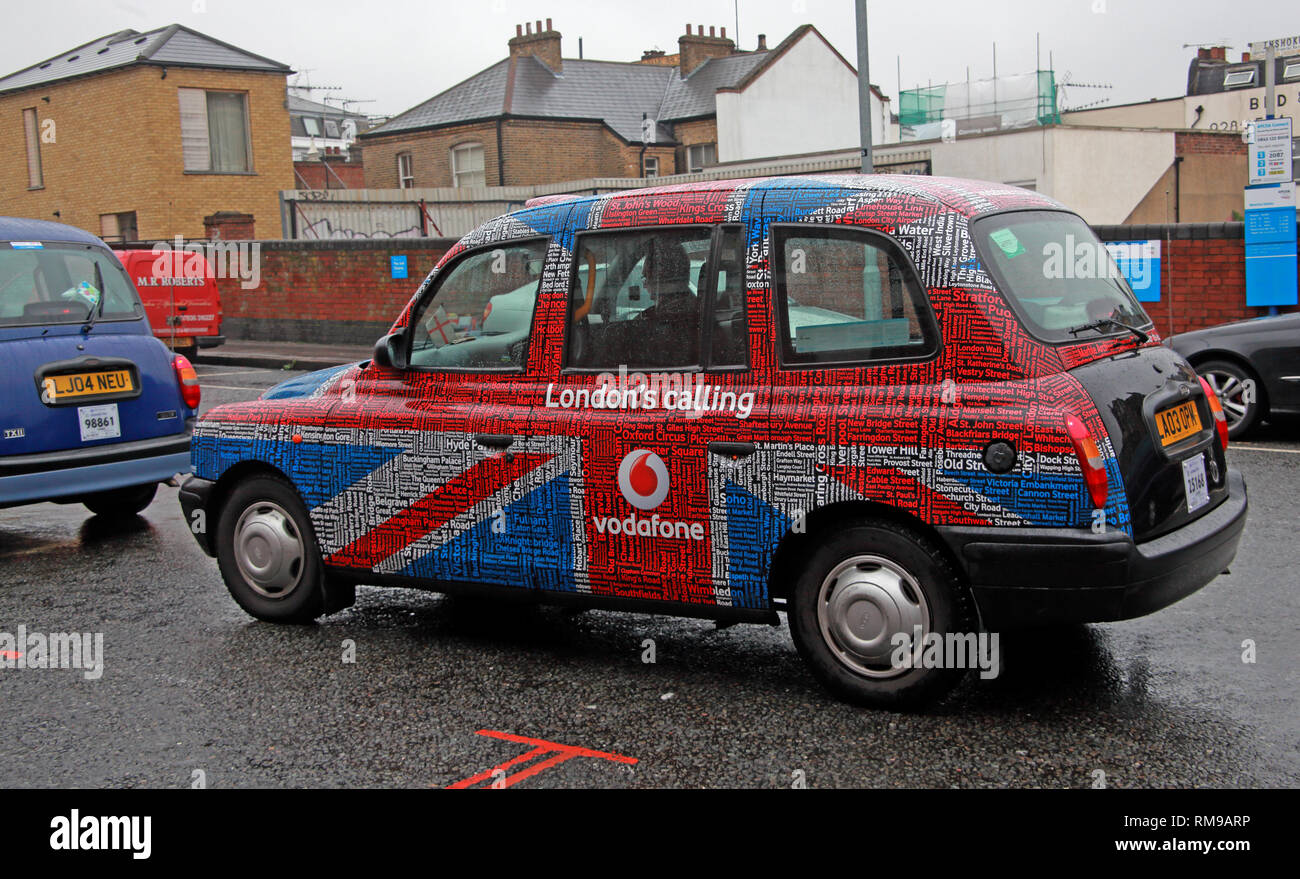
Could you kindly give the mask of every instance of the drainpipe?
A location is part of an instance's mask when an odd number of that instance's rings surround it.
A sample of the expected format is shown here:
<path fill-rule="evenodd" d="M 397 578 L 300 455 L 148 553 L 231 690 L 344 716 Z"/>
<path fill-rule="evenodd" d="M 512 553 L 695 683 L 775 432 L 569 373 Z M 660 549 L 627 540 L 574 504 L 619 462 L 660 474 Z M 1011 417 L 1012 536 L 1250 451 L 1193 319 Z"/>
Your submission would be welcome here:
<path fill-rule="evenodd" d="M 504 187 L 503 137 L 502 127 L 504 122 L 499 117 L 496 122 L 497 157 L 498 171 L 498 185 Z"/>

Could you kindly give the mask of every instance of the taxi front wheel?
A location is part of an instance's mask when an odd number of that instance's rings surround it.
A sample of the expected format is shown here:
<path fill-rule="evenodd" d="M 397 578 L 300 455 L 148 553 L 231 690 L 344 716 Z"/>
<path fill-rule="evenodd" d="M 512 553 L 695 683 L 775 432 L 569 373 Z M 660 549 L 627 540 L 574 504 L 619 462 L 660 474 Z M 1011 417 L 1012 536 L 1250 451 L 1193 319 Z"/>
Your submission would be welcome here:
<path fill-rule="evenodd" d="M 233 598 L 249 614 L 261 620 L 279 623 L 307 623 L 325 613 L 324 568 L 307 511 L 296 491 L 285 480 L 272 476 L 260 476 L 238 483 L 224 502 L 217 526 L 217 560 L 224 580 Z"/>
<path fill-rule="evenodd" d="M 965 667 L 936 667 L 924 649 L 935 637 L 975 632 L 975 614 L 969 594 L 939 545 L 904 527 L 885 520 L 862 520 L 840 527 L 828 534 L 814 550 L 794 588 L 788 607 L 788 619 L 795 646 L 819 681 L 838 697 L 853 703 L 882 707 L 916 706 L 936 699 L 960 683 Z"/>

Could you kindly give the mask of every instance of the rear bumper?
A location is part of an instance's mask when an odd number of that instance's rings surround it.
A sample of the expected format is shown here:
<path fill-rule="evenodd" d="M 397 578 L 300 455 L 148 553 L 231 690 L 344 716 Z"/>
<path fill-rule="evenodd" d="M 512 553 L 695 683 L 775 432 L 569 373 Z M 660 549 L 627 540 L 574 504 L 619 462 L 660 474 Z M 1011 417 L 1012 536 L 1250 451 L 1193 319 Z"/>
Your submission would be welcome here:
<path fill-rule="evenodd" d="M 191 469 L 189 430 L 185 433 L 135 442 L 117 443 L 73 450 L 0 458 L 0 507 L 45 501 L 74 501 L 92 493 L 164 481 Z"/>
<path fill-rule="evenodd" d="M 222 335 L 213 335 L 209 336 L 199 336 L 195 337 L 198 349 L 203 349 L 217 347 L 225 344 L 226 338 Z"/>
<path fill-rule="evenodd" d="M 1228 497 L 1212 511 L 1164 536 L 1137 544 L 1124 534 L 1095 534 L 1082 530 L 983 528 L 956 527 L 939 530 L 965 568 L 984 623 L 989 628 L 1112 621 L 1144 616 L 1196 592 L 1225 570 L 1234 558 L 1246 520 L 1248 503 L 1245 482 L 1239 471 L 1228 470 Z"/>

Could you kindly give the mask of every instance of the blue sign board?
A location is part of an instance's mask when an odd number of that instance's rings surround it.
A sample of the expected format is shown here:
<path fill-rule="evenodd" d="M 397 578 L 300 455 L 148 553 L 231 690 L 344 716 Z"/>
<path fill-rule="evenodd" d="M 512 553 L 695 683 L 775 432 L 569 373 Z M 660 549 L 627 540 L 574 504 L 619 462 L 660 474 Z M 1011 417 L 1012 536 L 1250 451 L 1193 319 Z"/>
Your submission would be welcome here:
<path fill-rule="evenodd" d="M 1161 280 L 1161 242 L 1157 240 L 1108 242 L 1105 245 L 1140 302 L 1160 302 Z"/>
<path fill-rule="evenodd" d="M 406 255 L 394 255 L 390 257 L 390 270 L 392 279 L 408 279 L 408 259 Z"/>
<path fill-rule="evenodd" d="M 1245 190 L 1245 224 L 1246 304 L 1251 307 L 1297 305 L 1297 240 L 1295 183 L 1287 182 L 1249 186 Z"/>

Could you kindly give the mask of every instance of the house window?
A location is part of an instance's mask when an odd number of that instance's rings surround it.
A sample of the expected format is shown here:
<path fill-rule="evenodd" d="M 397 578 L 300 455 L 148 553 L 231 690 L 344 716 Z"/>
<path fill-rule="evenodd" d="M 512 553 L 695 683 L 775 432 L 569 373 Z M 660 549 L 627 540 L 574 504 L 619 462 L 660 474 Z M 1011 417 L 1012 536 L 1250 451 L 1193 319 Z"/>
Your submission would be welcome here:
<path fill-rule="evenodd" d="M 340 137 L 340 133 L 338 123 L 334 120 L 326 119 L 324 122 L 324 128 L 326 137 L 337 139 Z"/>
<path fill-rule="evenodd" d="M 1300 79 L 1300 61 L 1296 62 L 1288 62 L 1284 68 L 1282 79 L 1288 81 L 1296 79 Z"/>
<path fill-rule="evenodd" d="M 252 171 L 252 161 L 247 108 L 247 95 L 243 93 L 207 91 L 201 89 L 179 88 L 178 92 L 180 107 L 182 152 L 185 172 L 248 173 Z"/>
<path fill-rule="evenodd" d="M 459 187 L 486 186 L 483 145 L 479 143 L 466 143 L 454 147 L 451 152 L 451 162 L 453 185 Z"/>
<path fill-rule="evenodd" d="M 306 117 L 302 117 L 303 126 L 307 136 L 316 137 L 321 136 L 321 120 L 315 117 Z"/>
<path fill-rule="evenodd" d="M 1234 88 L 1252 85 L 1255 81 L 1256 69 L 1252 67 L 1243 69 L 1231 70 L 1225 74 L 1224 83 L 1224 88 Z"/>
<path fill-rule="evenodd" d="M 648 178 L 659 177 L 659 161 L 658 157 L 652 156 L 645 156 L 643 162 L 643 177 Z"/>
<path fill-rule="evenodd" d="M 100 215 L 101 232 L 100 236 L 104 241 L 119 242 L 139 241 L 137 217 L 136 212 L 126 212 Z"/>
<path fill-rule="evenodd" d="M 699 172 L 717 163 L 716 144 L 713 143 L 690 145 L 687 150 L 687 157 L 688 173 L 694 173 Z"/>
<path fill-rule="evenodd" d="M 35 107 L 22 110 L 27 152 L 28 184 L 29 189 L 43 188 L 43 175 L 40 151 L 39 133 L 37 115 Z"/>
<path fill-rule="evenodd" d="M 412 188 L 414 185 L 412 153 L 407 152 L 397 154 L 397 164 L 399 183 L 399 188 L 404 189 Z"/>

